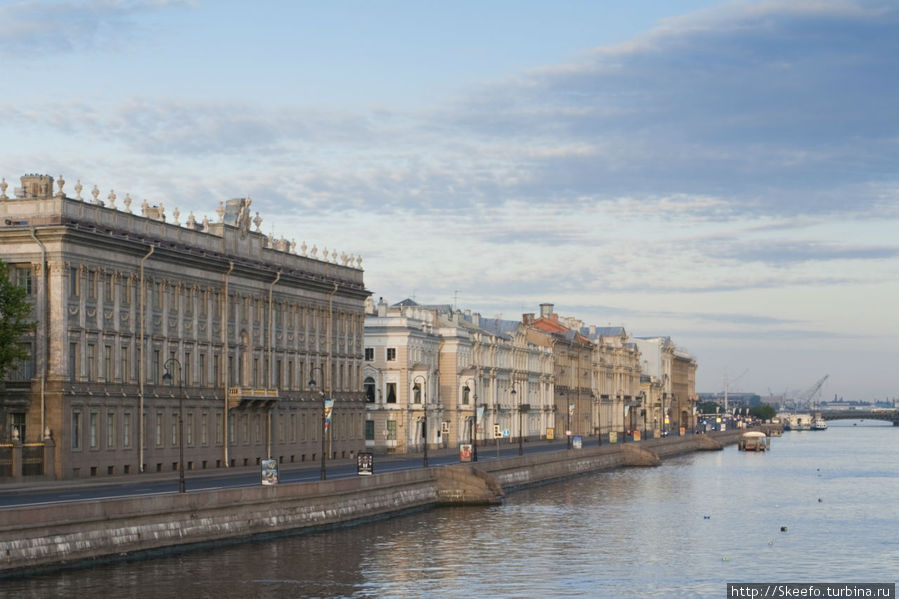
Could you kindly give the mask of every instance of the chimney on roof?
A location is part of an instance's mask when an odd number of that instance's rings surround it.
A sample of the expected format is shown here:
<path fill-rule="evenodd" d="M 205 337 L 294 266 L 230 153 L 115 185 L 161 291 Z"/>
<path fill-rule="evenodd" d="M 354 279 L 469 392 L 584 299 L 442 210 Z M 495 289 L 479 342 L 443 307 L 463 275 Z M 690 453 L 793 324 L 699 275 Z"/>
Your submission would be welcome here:
<path fill-rule="evenodd" d="M 480 315 L 480 314 L 476 312 L 471 315 L 472 317 L 472 323 L 475 327 L 479 327 Z"/>
<path fill-rule="evenodd" d="M 553 314 L 554 304 L 550 303 L 540 303 L 540 312 L 541 318 L 550 318 Z"/>
<path fill-rule="evenodd" d="M 378 317 L 386 317 L 387 315 L 388 305 L 384 298 L 380 297 L 378 304 Z"/>
<path fill-rule="evenodd" d="M 523 324 L 528 325 L 532 325 L 535 319 L 535 314 L 533 313 L 526 313 L 522 315 L 522 320 Z"/>

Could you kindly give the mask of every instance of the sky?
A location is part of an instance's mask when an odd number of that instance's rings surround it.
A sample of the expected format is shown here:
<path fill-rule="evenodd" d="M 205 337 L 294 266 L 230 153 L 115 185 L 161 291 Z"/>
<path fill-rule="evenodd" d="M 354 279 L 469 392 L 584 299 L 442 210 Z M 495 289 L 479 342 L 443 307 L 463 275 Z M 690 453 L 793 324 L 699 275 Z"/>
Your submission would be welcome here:
<path fill-rule="evenodd" d="M 213 221 L 219 200 L 251 196 L 266 235 L 362 256 L 366 287 L 392 304 L 408 297 L 513 320 L 553 302 L 556 312 L 600 326 L 623 326 L 631 337 L 667 336 L 697 359 L 697 392 L 801 393 L 828 374 L 821 399 L 865 400 L 899 398 L 899 6 L 892 0 L 632 0 L 628 2 L 495 0 L 490 2 L 108 0 L 62 1 L 0 1 L 0 174 L 13 187 L 24 173 L 63 174 L 69 196 L 76 182 L 143 201 Z"/>

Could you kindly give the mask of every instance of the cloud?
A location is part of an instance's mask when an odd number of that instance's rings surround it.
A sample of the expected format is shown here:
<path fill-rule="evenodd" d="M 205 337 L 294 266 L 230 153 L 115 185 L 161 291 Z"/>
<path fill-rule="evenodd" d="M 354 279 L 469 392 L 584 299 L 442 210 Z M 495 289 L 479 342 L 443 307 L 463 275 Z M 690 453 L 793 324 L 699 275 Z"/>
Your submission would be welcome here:
<path fill-rule="evenodd" d="M 0 55 L 8 55 L 20 60 L 30 60 L 36 57 L 87 50 L 108 51 L 113 48 L 120 49 L 134 43 L 139 35 L 145 30 L 140 21 L 140 17 L 159 11 L 188 6 L 190 2 L 174 0 L 99 0 L 73 1 L 27 0 L 0 6 L 0 21 L 3 25 L 3 34 L 0 38 Z"/>

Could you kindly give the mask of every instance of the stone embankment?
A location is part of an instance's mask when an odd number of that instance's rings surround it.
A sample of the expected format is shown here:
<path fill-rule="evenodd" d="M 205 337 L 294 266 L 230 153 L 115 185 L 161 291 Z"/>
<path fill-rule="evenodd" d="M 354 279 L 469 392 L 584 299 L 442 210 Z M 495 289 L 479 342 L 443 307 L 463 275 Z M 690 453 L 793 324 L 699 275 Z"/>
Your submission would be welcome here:
<path fill-rule="evenodd" d="M 500 502 L 505 492 L 595 471 L 627 466 L 655 466 L 665 457 L 706 449 L 721 449 L 722 445 L 737 442 L 739 431 L 646 441 L 636 444 L 584 448 L 579 450 L 535 453 L 517 457 L 335 480 L 159 495 L 39 506 L 0 510 L 0 576 L 152 552 L 207 546 L 236 540 L 274 537 L 387 517 L 409 511 L 448 505 L 492 504 Z"/>

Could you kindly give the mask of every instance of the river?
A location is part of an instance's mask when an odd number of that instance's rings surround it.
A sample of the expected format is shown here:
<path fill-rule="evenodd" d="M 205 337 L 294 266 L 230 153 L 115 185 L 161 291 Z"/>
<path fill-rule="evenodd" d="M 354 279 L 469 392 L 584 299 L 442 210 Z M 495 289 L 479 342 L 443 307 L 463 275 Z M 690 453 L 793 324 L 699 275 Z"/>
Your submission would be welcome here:
<path fill-rule="evenodd" d="M 559 597 L 725 597 L 726 582 L 899 582 L 899 428 L 886 423 L 837 421 L 824 432 L 789 432 L 773 440 L 770 453 L 738 452 L 736 446 L 669 459 L 657 468 L 636 468 L 597 473 L 510 494 L 502 506 L 439 509 L 332 531 L 216 548 L 160 558 L 111 564 L 0 582 L 0 594 L 18 597 L 208 597 L 220 599 L 252 597 L 505 598 Z"/>

